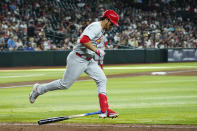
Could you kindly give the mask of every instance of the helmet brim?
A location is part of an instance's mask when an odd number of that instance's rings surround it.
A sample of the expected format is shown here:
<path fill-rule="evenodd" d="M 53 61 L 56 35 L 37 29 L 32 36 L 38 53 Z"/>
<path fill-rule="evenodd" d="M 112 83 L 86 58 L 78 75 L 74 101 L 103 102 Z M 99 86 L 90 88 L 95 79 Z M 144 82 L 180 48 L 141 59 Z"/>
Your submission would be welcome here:
<path fill-rule="evenodd" d="M 117 22 L 115 21 L 111 21 L 115 26 L 119 26 Z"/>

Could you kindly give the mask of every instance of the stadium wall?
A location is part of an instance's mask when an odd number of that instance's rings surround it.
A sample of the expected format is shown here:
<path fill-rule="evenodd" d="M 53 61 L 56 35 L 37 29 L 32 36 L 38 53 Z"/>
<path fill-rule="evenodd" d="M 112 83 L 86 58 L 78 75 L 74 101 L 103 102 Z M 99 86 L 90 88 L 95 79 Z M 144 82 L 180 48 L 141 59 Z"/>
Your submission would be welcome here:
<path fill-rule="evenodd" d="M 70 51 L 14 51 L 12 52 L 0 52 L 0 67 L 7 67 L 26 66 L 61 66 L 66 65 L 66 58 Z M 127 49 L 129 50 L 124 49 L 122 49 L 117 50 L 106 50 L 106 56 L 105 54 L 104 64 L 118 64 L 139 63 L 156 63 L 167 62 L 168 57 L 167 55 L 168 51 L 165 49 Z"/>

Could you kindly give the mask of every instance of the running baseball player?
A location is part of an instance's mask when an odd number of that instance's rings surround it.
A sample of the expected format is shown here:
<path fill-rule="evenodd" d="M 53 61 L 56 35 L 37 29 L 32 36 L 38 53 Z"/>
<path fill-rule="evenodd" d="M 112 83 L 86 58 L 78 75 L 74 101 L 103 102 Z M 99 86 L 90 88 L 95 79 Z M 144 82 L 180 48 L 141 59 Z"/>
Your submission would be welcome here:
<path fill-rule="evenodd" d="M 115 11 L 111 10 L 106 10 L 103 15 L 100 21 L 91 23 L 91 24 L 86 27 L 82 33 L 77 41 L 77 43 L 72 52 L 70 52 L 67 58 L 67 65 L 62 79 L 56 80 L 49 83 L 43 84 L 37 84 L 39 83 L 34 84 L 32 92 L 31 92 L 29 97 L 30 103 L 34 103 L 38 96 L 43 94 L 49 91 L 65 89 L 68 89 L 80 76 L 83 72 L 84 72 L 89 75 L 92 79 L 94 79 L 97 85 L 97 89 L 100 107 L 102 113 L 98 115 L 101 118 L 107 118 L 105 117 L 113 118 L 118 117 L 118 113 L 110 109 L 109 109 L 106 92 L 106 85 L 107 79 L 103 71 L 95 61 L 93 58 L 94 54 L 96 53 L 99 57 L 103 57 L 105 54 L 104 50 L 97 48 L 97 45 L 102 41 L 104 37 L 103 36 L 104 31 L 109 31 L 114 26 L 118 26 L 118 22 L 119 18 L 118 14 Z"/>

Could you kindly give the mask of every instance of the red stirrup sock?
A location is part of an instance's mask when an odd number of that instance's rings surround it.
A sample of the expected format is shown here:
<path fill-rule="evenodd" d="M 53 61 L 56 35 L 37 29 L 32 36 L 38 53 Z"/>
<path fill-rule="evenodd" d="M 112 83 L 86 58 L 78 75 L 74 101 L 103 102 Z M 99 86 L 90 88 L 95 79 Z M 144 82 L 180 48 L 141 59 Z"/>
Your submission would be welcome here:
<path fill-rule="evenodd" d="M 98 97 L 99 97 L 100 108 L 102 113 L 104 113 L 108 110 L 108 106 L 107 97 L 105 94 L 99 93 Z"/>

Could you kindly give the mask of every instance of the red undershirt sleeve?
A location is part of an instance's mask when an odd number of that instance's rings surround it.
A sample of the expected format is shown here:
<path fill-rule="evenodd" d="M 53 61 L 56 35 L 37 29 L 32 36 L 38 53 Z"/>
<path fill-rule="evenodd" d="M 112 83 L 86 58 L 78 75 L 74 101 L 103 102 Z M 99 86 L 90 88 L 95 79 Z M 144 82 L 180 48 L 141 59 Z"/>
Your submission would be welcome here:
<path fill-rule="evenodd" d="M 90 38 L 87 36 L 85 35 L 84 34 L 80 40 L 80 43 L 83 44 L 90 42 Z"/>
<path fill-rule="evenodd" d="M 104 44 L 105 48 L 107 46 L 108 42 L 107 40 Z"/>

